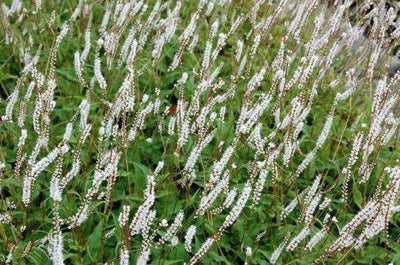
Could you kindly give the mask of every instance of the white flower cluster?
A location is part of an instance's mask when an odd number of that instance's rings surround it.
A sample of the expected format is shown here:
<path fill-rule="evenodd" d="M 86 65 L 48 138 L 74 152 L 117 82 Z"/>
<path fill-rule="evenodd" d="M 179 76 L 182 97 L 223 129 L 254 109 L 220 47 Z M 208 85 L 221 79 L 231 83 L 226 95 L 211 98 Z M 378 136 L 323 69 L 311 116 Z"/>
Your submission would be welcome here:
<path fill-rule="evenodd" d="M 192 252 L 192 244 L 191 246 L 194 237 L 196 233 L 196 226 L 192 225 L 191 225 L 187 231 L 184 238 L 185 240 L 184 246 L 185 246 L 186 251 L 191 252 Z"/>

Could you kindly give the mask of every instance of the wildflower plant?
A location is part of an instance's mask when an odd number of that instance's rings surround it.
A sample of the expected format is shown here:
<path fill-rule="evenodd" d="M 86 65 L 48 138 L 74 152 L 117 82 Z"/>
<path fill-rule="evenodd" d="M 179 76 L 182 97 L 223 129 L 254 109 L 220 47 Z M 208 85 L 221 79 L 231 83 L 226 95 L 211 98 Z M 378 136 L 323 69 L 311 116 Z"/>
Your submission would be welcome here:
<path fill-rule="evenodd" d="M 322 264 L 334 262 L 379 263 L 400 262 L 399 203 L 400 192 L 399 105 L 400 73 L 392 62 L 397 58 L 400 35 L 400 7 L 390 1 L 318 0 L 243 1 L 221 0 L 184 1 L 180 0 L 98 1 L 75 0 L 65 1 L 32 1 L 10 0 L 0 4 L 0 117 L 0 261 L 5 264 L 235 264 Z"/>

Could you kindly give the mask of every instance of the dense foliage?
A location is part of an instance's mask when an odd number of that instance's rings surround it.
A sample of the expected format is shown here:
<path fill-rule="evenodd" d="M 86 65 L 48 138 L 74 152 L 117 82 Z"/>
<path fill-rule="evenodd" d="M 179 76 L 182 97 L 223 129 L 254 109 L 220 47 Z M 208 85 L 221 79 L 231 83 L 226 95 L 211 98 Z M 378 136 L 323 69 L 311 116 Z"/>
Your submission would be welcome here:
<path fill-rule="evenodd" d="M 400 152 L 398 140 L 400 75 L 396 64 L 400 54 L 396 41 L 400 40 L 400 22 L 397 7 L 384 1 L 253 0 L 147 1 L 142 0 L 94 1 L 79 0 L 51 1 L 5 0 L 0 5 L 0 171 L 0 261 L 7 264 L 181 264 L 373 264 L 400 263 Z"/>

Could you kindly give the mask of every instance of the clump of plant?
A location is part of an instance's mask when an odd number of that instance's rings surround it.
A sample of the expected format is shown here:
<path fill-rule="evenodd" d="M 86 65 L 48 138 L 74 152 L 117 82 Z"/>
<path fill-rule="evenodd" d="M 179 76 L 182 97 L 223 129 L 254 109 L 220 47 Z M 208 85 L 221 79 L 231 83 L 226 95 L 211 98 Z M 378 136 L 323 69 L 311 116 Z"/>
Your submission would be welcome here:
<path fill-rule="evenodd" d="M 1 114 L 0 135 L 0 259 L 7 264 L 194 264 L 273 264 L 343 262 L 399 262 L 399 222 L 400 171 L 398 142 L 400 74 L 387 65 L 400 34 L 397 11 L 393 6 L 365 1 L 264 1 L 203 0 L 199 1 L 30 1 L 13 0 L 0 4 L 0 58 Z"/>

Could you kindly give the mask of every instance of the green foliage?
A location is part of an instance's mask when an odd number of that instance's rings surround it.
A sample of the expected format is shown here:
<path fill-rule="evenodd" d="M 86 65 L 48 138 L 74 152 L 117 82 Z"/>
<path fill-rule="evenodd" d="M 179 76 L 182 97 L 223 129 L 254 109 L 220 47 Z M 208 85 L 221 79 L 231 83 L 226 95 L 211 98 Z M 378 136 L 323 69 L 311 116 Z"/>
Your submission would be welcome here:
<path fill-rule="evenodd" d="M 74 119 L 74 129 L 68 143 L 71 152 L 66 154 L 62 163 L 62 176 L 72 168 L 73 150 L 79 150 L 80 170 L 63 191 L 58 214 L 63 221 L 60 226 L 63 238 L 65 264 L 118 264 L 121 246 L 130 247 L 130 261 L 133 265 L 143 248 L 141 236 L 129 238 L 127 230 L 119 226 L 118 220 L 123 204 L 131 207 L 130 221 L 139 207 L 143 204 L 149 175 L 153 174 L 158 162 L 163 161 L 165 165 L 156 178 L 154 211 L 158 214 L 150 227 L 157 239 L 166 233 L 157 226 L 164 218 L 171 224 L 181 209 L 185 212 L 184 224 L 176 233 L 180 241 L 174 247 L 167 243 L 151 250 L 150 263 L 167 265 L 187 263 L 207 239 L 218 232 L 231 209 L 223 209 L 219 215 L 212 215 L 208 209 L 205 215 L 196 218 L 195 214 L 207 185 L 213 164 L 220 159 L 227 147 L 236 139 L 238 145 L 227 167 L 230 172 L 229 187 L 237 187 L 240 194 L 256 162 L 266 160 L 266 155 L 256 155 L 246 135 L 236 138 L 235 130 L 251 77 L 266 64 L 268 70 L 259 87 L 249 98 L 252 105 L 270 91 L 275 79 L 271 66 L 288 31 L 284 23 L 293 11 L 288 9 L 289 14 L 281 14 L 261 43 L 245 74 L 238 78 L 233 97 L 222 104 L 217 103 L 213 109 L 217 114 L 226 105 L 225 120 L 216 119 L 206 130 L 207 134 L 215 129 L 215 137 L 204 150 L 194 169 L 197 177 L 192 185 L 181 185 L 187 160 L 201 133 L 191 133 L 183 148 L 177 148 L 178 135 L 170 135 L 166 132 L 172 116 L 167 110 L 178 102 L 179 92 L 175 85 L 185 72 L 190 74 L 182 92 L 186 101 L 191 102 L 198 85 L 205 45 L 213 21 L 220 19 L 220 31 L 227 33 L 233 21 L 241 13 L 248 14 L 255 1 L 232 1 L 224 7 L 219 6 L 208 16 L 202 13 L 196 33 L 200 39 L 192 52 L 184 50 L 181 64 L 173 71 L 168 70 L 180 44 L 179 37 L 198 5 L 197 1 L 183 1 L 178 31 L 165 46 L 158 61 L 152 59 L 153 40 L 157 27 L 152 28 L 151 35 L 133 66 L 135 73 L 133 83 L 135 102 L 132 113 L 122 115 L 115 123 L 122 127 L 124 120 L 130 125 L 136 123 L 135 114 L 143 110 L 145 106 L 139 102 L 148 94 L 151 102 L 157 98 L 154 88 L 159 88 L 162 109 L 157 113 L 149 113 L 135 141 L 126 146 L 118 138 L 99 142 L 99 131 L 111 109 L 103 101 L 113 103 L 130 66 L 117 67 L 117 58 L 107 70 L 105 48 L 99 49 L 103 73 L 108 85 L 107 90 L 102 92 L 97 82 L 90 89 L 81 83 L 74 68 L 74 52 L 83 50 L 85 41 L 84 32 L 90 18 L 81 13 L 56 52 L 55 75 L 57 86 L 54 91 L 55 108 L 51 111 L 48 148 L 40 150 L 38 157 L 43 158 L 62 141 L 67 124 L 78 115 L 79 106 L 84 98 L 90 98 L 89 120 L 92 128 L 86 141 L 81 147 L 80 140 L 79 118 Z M 384 167 L 394 167 L 400 154 L 397 132 L 388 145 L 379 145 L 369 160 L 376 165 L 368 182 L 360 185 L 356 169 L 349 183 L 349 201 L 344 203 L 340 200 L 344 178 L 342 170 L 347 164 L 355 135 L 360 131 L 367 135 L 370 129 L 372 113 L 372 96 L 377 82 L 368 83 L 364 80 L 355 93 L 336 106 L 333 124 L 326 141 L 305 170 L 295 179 L 295 172 L 307 154 L 313 150 L 330 112 L 337 92 L 346 91 L 346 72 L 353 67 L 360 67 L 358 74 L 365 74 L 365 67 L 359 66 L 355 56 L 347 58 L 348 53 L 344 52 L 337 56 L 318 87 L 318 92 L 299 136 L 298 150 L 285 167 L 281 155 L 268 176 L 258 205 L 252 210 L 249 202 L 235 223 L 224 231 L 222 236 L 201 259 L 201 264 L 270 264 L 271 255 L 289 233 L 294 236 L 305 227 L 298 224 L 298 218 L 307 205 L 300 204 L 284 221 L 279 218 L 281 211 L 312 184 L 316 175 L 322 175 L 322 194 L 332 200 L 330 214 L 337 217 L 338 223 L 330 222 L 328 236 L 310 252 L 304 251 L 305 243 L 301 243 L 297 251 L 283 252 L 278 264 L 310 264 L 324 254 L 327 247 L 339 236 L 341 228 L 353 218 L 373 198 L 381 179 L 384 189 L 390 181 L 384 172 Z M 21 94 L 14 110 L 14 121 L 0 123 L 0 161 L 5 164 L 0 181 L 0 214 L 10 214 L 12 223 L 0 223 L 0 261 L 5 262 L 10 252 L 13 264 L 51 264 L 48 248 L 50 235 L 55 231 L 56 204 L 50 194 L 52 174 L 57 169 L 54 162 L 37 176 L 28 205 L 24 204 L 22 197 L 24 177 L 28 172 L 24 166 L 20 175 L 16 175 L 15 168 L 18 163 L 18 143 L 22 132 L 16 122 L 22 100 Z M 37 69 L 47 77 L 51 67 L 50 57 L 63 24 L 67 22 L 79 1 L 43 1 L 39 13 L 33 13 L 35 1 L 23 1 L 23 6 L 29 11 L 21 23 L 12 23 L 0 32 L 0 114 L 5 114 L 7 99 L 14 90 L 25 66 L 21 53 L 23 48 L 31 48 L 26 52 L 32 55 L 41 50 Z M 326 264 L 400 264 L 400 216 L 396 212 L 390 219 L 390 228 L 368 241 L 364 248 L 343 250 L 322 262 Z M 217 90 L 216 94 L 223 94 L 233 87 L 231 76 L 236 75 L 239 65 L 235 60 L 237 40 L 245 40 L 247 54 L 254 39 L 253 31 L 257 23 L 273 14 L 275 5 L 262 4 L 258 11 L 257 21 L 251 21 L 247 15 L 235 34 L 228 37 L 211 70 L 224 63 L 219 76 L 226 83 Z M 89 204 L 91 213 L 82 225 L 70 229 L 69 218 L 77 213 L 93 183 L 98 161 L 104 154 L 98 150 L 117 148 L 121 155 L 114 184 L 102 183 Z M 262 123 L 261 135 L 266 136 L 277 130 L 276 143 L 282 143 L 286 136 L 275 122 L 273 107 L 281 108 L 280 119 L 284 118 L 291 110 L 292 100 L 302 92 L 309 98 L 313 82 L 319 77 L 316 69 L 303 87 L 298 84 L 280 98 L 275 97 L 257 121 Z M 103 1 L 89 1 L 92 16 L 91 41 L 92 49 L 82 71 L 84 80 L 89 83 L 94 74 L 95 48 L 103 15 L 109 6 Z M 26 101 L 28 138 L 22 150 L 25 163 L 39 139 L 33 129 L 32 115 L 35 109 L 38 90 L 34 89 L 34 98 Z M 297 54 L 287 71 L 287 81 L 294 75 L 306 50 L 291 36 L 286 43 L 287 49 Z M 184 244 L 185 232 L 191 223 L 199 227 L 192 245 L 193 253 L 186 252 Z M 316 12 L 312 12 L 301 36 L 301 44 L 310 41 Z M 310 229 L 315 234 L 322 228 L 323 210 L 316 214 Z M 211 90 L 200 95 L 202 108 L 215 96 Z M 143 17 L 148 17 L 156 1 L 147 1 L 149 6 Z M 214 204 L 216 208 L 224 203 L 224 196 L 218 196 Z M 249 258 L 244 254 L 247 246 L 252 247 L 253 253 Z M 341 82 L 334 90 L 329 84 L 337 79 Z M 127 21 L 126 28 L 135 27 L 136 20 Z M 7 33 L 16 39 L 8 45 Z M 129 35 L 127 30 L 120 33 L 123 40 Z M 48 26 L 54 9 L 54 25 Z M 171 1 L 168 10 L 172 10 L 177 1 Z M 168 14 L 165 10 L 159 15 L 164 19 Z M 46 124 L 41 120 L 39 125 L 43 131 Z M 276 180 L 271 179 L 275 169 L 277 173 Z M 161 132 L 156 128 L 160 124 L 165 129 Z M 27 81 L 20 93 L 27 91 Z M 34 44 L 29 46 L 28 35 Z M 44 85 L 44 91 L 49 85 L 47 80 Z M 4 1 L 9 6 L 13 1 Z M 0 19 L 5 15 L 0 10 Z"/>

